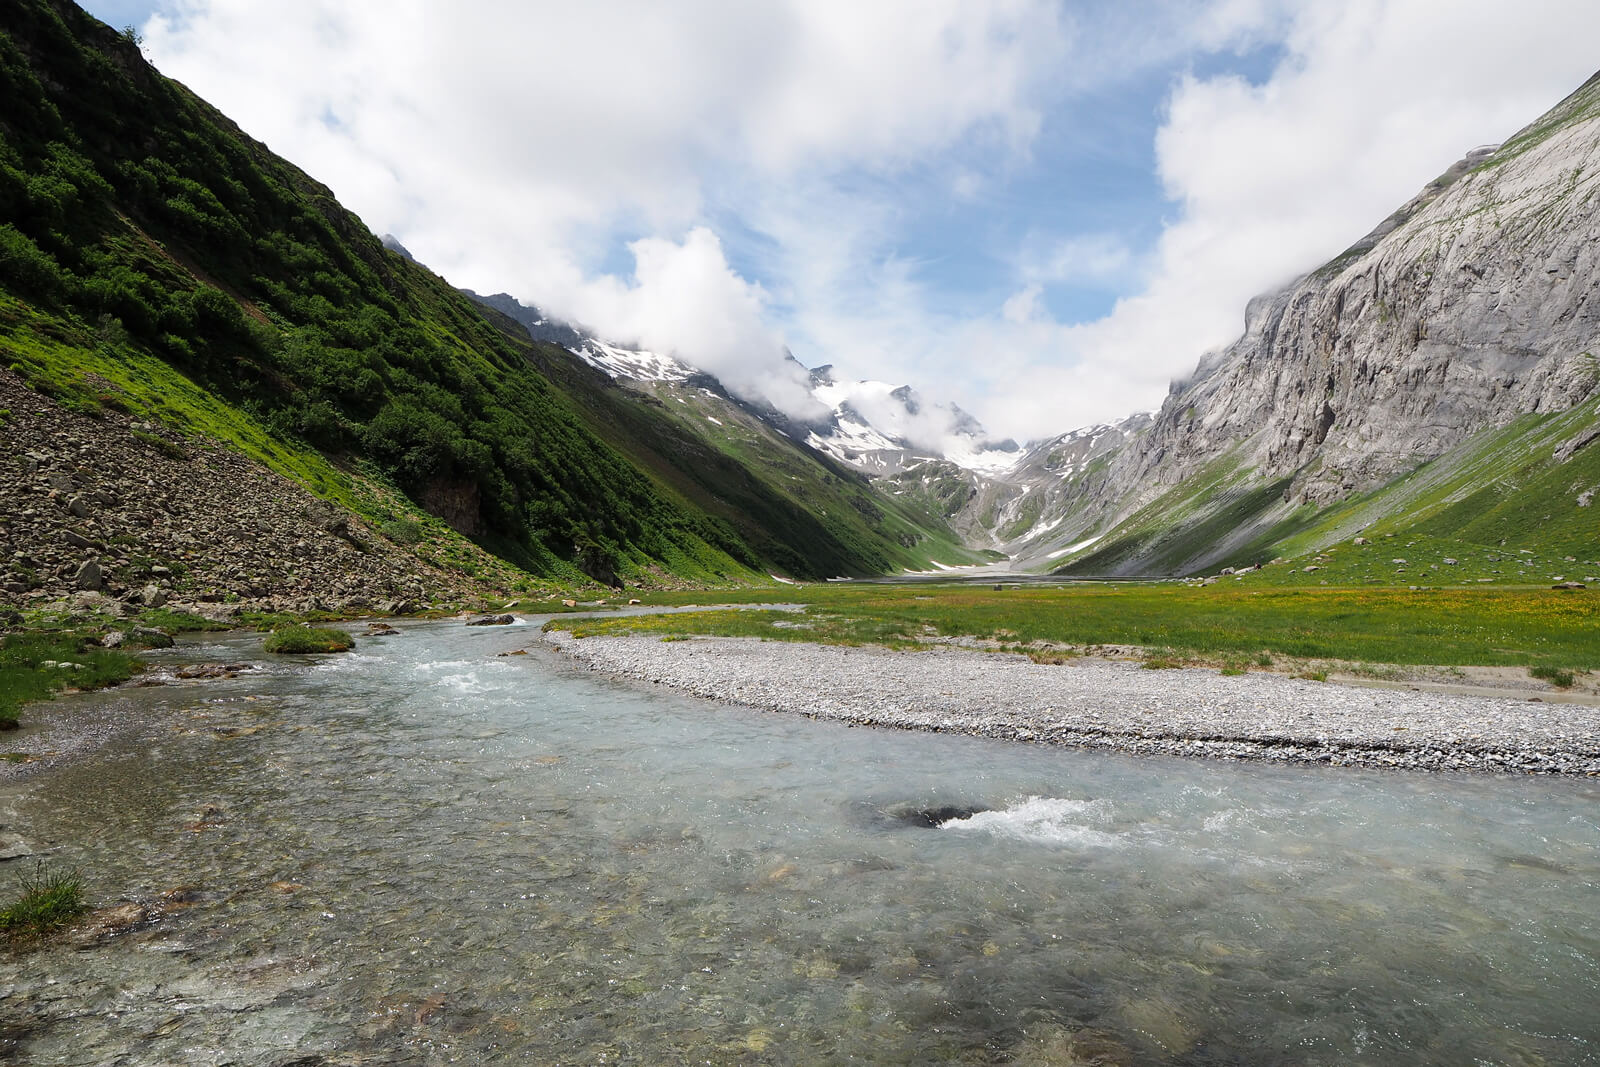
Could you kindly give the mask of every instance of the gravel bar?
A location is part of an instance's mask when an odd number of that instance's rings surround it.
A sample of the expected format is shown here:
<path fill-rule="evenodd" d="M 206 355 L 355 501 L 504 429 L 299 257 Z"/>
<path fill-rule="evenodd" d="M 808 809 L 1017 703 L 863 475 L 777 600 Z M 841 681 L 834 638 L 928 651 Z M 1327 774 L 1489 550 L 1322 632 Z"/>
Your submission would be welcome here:
<path fill-rule="evenodd" d="M 1208 669 L 1147 670 L 1134 663 L 1086 658 L 1059 665 L 1036 664 L 1023 656 L 946 648 L 908 651 L 767 641 L 751 638 L 697 638 L 668 642 L 642 635 L 575 637 L 559 630 L 545 635 L 545 641 L 598 672 L 679 689 L 700 697 L 848 723 L 1139 753 L 1347 766 L 1600 776 L 1600 707 L 1340 685 L 1260 672 L 1227 677 Z"/>

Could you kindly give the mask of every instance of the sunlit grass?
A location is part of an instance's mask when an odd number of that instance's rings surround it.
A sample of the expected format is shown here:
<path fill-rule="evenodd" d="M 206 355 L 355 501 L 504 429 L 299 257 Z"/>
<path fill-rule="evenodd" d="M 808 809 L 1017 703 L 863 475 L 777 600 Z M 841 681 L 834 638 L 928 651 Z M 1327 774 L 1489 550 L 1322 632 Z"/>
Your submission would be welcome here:
<path fill-rule="evenodd" d="M 862 584 L 786 588 L 782 598 L 802 606 L 799 610 L 712 610 L 657 616 L 552 621 L 551 625 L 583 636 L 608 633 L 695 634 L 851 644 L 913 645 L 935 637 L 989 639 L 1011 647 L 1129 645 L 1258 665 L 1270 665 L 1272 656 L 1419 665 L 1550 665 L 1583 670 L 1600 669 L 1600 615 L 1594 596 L 1533 589 L 1265 589 L 1127 584 L 993 590 L 989 587 Z M 652 604 L 771 603 L 772 591 L 738 591 L 723 593 L 663 593 L 645 598 Z"/>
<path fill-rule="evenodd" d="M 291 624 L 270 633 L 263 644 L 264 651 L 270 653 L 289 654 L 342 652 L 350 650 L 354 643 L 353 638 L 344 631 L 328 628 L 316 628 Z"/>
<path fill-rule="evenodd" d="M 18 726 L 21 706 L 27 702 L 44 699 L 63 689 L 91 689 L 119 683 L 138 672 L 142 665 L 137 658 L 122 652 L 100 648 L 84 636 L 71 633 L 23 633 L 0 636 L 0 729 Z"/>
<path fill-rule="evenodd" d="M 13 902 L 0 911 L 0 932 L 41 933 L 63 925 L 87 910 L 82 877 L 76 871 L 55 871 L 41 862 L 35 865 L 32 872 L 19 877 L 19 894 Z"/>

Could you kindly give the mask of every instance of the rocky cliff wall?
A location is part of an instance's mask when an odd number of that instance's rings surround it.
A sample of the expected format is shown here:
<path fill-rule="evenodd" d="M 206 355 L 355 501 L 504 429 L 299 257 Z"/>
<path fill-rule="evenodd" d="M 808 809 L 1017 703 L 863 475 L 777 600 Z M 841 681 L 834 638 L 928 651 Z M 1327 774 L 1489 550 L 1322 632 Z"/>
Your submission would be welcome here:
<path fill-rule="evenodd" d="M 1374 488 L 1449 450 L 1480 430 L 1505 424 L 1522 413 L 1566 410 L 1600 385 L 1600 243 L 1600 80 L 1599 76 L 1498 149 L 1469 156 L 1340 258 L 1275 294 L 1251 302 L 1245 334 L 1228 349 L 1203 361 L 1193 380 L 1170 395 L 1149 432 L 1118 457 L 1104 493 L 1084 503 L 1089 511 L 1126 516 L 1235 446 L 1259 483 L 1294 476 L 1285 498 L 1324 504 L 1354 492 Z"/>

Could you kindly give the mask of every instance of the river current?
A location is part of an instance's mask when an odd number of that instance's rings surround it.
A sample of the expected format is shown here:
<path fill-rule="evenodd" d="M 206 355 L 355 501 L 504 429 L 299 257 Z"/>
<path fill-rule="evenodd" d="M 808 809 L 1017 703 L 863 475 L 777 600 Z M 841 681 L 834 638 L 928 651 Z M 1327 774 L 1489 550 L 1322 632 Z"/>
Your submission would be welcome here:
<path fill-rule="evenodd" d="M 536 627 L 472 628 L 441 622 L 404 625 L 399 636 L 359 639 L 355 653 L 332 658 L 266 657 L 257 634 L 226 635 L 164 654 L 173 662 L 248 660 L 263 665 L 236 678 L 63 698 L 46 715 L 109 710 L 154 724 L 75 763 L 15 784 L 0 797 L 33 847 L 85 873 L 91 899 L 166 902 L 162 919 L 99 941 L 0 955 L 0 1040 L 17 1062 L 43 1064 L 384 1064 L 503 1063 L 1600 1064 L 1600 786 L 1587 782 L 1291 768 L 1107 755 L 951 736 L 861 729 L 721 705 L 589 674 L 537 646 Z"/>

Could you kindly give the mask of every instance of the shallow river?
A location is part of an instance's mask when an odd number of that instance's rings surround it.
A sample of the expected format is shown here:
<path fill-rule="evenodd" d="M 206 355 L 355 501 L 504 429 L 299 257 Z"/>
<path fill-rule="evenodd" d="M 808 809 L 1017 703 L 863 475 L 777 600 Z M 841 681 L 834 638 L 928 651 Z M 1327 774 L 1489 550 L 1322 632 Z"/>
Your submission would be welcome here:
<path fill-rule="evenodd" d="M 534 627 L 472 629 L 453 623 L 414 624 L 338 658 L 265 657 L 254 634 L 172 652 L 172 662 L 249 659 L 266 666 L 239 678 L 63 699 L 48 714 L 81 714 L 100 706 L 153 719 L 152 730 L 10 788 L 0 799 L 34 846 L 83 871 L 96 901 L 175 899 L 162 920 L 100 942 L 0 957 L 0 1047 L 21 1064 L 521 1063 L 1600 1064 L 1600 788 L 1595 783 L 1307 769 L 1111 756 L 947 736 L 874 731 L 722 706 L 589 675 L 543 651 L 498 658 L 537 639 Z M 934 825 L 939 807 L 989 810 Z"/>

